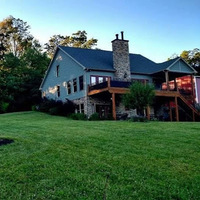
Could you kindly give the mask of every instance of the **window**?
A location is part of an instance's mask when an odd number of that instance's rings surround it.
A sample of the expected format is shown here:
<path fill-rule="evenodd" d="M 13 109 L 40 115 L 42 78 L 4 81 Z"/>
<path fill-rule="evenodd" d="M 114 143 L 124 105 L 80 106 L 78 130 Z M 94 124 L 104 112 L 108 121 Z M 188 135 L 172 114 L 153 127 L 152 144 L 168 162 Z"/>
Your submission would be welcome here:
<path fill-rule="evenodd" d="M 57 96 L 60 97 L 60 86 L 57 86 Z"/>
<path fill-rule="evenodd" d="M 105 76 L 98 76 L 92 75 L 91 78 L 90 82 L 92 86 L 93 85 L 97 84 L 107 81 L 109 77 Z"/>
<path fill-rule="evenodd" d="M 68 95 L 71 94 L 71 84 L 69 80 L 67 83 L 67 91 Z"/>
<path fill-rule="evenodd" d="M 75 79 L 77 78 L 73 79 L 73 91 L 76 92 L 77 92 L 77 79 Z"/>
<path fill-rule="evenodd" d="M 57 65 L 56 68 L 56 77 L 59 77 L 59 65 Z"/>
<path fill-rule="evenodd" d="M 79 79 L 79 89 L 82 90 L 84 89 L 83 78 L 83 76 L 80 76 Z"/>

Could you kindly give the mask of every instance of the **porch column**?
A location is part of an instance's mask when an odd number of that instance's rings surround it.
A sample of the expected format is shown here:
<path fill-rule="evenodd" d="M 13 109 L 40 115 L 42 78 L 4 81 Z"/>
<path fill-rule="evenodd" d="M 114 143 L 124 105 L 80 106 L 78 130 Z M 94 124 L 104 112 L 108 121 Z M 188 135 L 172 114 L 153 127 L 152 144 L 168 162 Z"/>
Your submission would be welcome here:
<path fill-rule="evenodd" d="M 178 91 L 177 82 L 176 83 L 176 78 L 174 78 L 174 81 L 175 91 Z"/>
<path fill-rule="evenodd" d="M 150 106 L 147 106 L 147 119 L 150 120 Z"/>
<path fill-rule="evenodd" d="M 109 89 L 111 85 L 110 84 L 111 79 L 112 78 L 108 77 L 108 87 Z"/>
<path fill-rule="evenodd" d="M 191 77 L 191 91 L 192 89 L 191 93 L 193 102 L 194 105 L 195 103 L 195 93 L 194 89 L 195 89 L 193 78 L 193 75 L 189 76 Z"/>
<path fill-rule="evenodd" d="M 169 91 L 169 75 L 168 71 L 165 71 L 165 76 L 167 88 L 167 91 Z"/>
<path fill-rule="evenodd" d="M 192 115 L 193 113 L 193 122 L 195 122 L 195 113 L 193 109 L 192 113 L 193 111 Z"/>
<path fill-rule="evenodd" d="M 112 111 L 113 119 L 116 120 L 116 108 L 115 97 L 115 93 L 112 93 Z"/>
<path fill-rule="evenodd" d="M 176 109 L 175 107 L 176 111 L 176 120 L 178 123 L 179 119 L 179 113 L 178 106 L 177 95 L 175 98 L 175 103 Z"/>

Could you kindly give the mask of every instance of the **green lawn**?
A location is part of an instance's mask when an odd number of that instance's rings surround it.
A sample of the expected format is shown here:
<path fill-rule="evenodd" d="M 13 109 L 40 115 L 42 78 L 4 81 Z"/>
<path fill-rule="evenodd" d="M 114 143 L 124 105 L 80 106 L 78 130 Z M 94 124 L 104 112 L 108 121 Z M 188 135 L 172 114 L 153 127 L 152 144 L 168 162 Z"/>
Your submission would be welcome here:
<path fill-rule="evenodd" d="M 62 117 L 58 117 L 36 112 L 26 112 L 22 113 L 13 113 L 0 115 L 0 138 L 9 138 L 14 140 L 14 143 L 6 145 L 0 146 L 0 199 L 5 200 L 10 199 L 29 200 L 27 199 L 48 200 L 58 199 L 65 200 L 82 199 L 89 200 L 125 200 L 129 199 L 134 200 L 156 199 L 193 200 L 200 199 L 200 123 L 179 123 L 159 122 L 139 123 L 116 121 L 75 121 Z"/>

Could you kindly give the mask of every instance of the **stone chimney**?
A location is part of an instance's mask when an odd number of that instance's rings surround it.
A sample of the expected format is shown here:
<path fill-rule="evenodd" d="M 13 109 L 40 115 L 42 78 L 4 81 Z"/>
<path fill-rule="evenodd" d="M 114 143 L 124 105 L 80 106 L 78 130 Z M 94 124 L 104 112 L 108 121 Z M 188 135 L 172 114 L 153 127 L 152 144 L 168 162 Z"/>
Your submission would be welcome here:
<path fill-rule="evenodd" d="M 129 49 L 128 40 L 124 40 L 124 36 L 122 31 L 121 34 L 121 38 L 120 40 L 118 34 L 116 34 L 116 39 L 112 41 L 113 59 L 113 65 L 115 70 L 116 70 L 115 74 L 115 78 L 118 80 L 125 81 L 130 81 L 131 79 L 130 64 L 129 53 Z"/>

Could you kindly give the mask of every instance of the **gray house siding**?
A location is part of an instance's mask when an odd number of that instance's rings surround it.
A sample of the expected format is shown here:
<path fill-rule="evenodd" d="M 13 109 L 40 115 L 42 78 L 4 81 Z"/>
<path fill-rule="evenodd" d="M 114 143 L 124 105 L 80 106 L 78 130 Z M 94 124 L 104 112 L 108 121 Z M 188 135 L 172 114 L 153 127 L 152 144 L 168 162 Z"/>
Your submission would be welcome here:
<path fill-rule="evenodd" d="M 170 71 L 182 73 L 194 73 L 194 70 L 190 67 L 185 62 L 181 60 L 179 60 L 179 61 L 172 65 L 169 69 Z"/>
<path fill-rule="evenodd" d="M 43 84 L 42 89 L 42 93 L 45 97 L 56 100 L 60 100 L 65 101 L 67 97 L 67 99 L 71 100 L 75 99 L 80 98 L 86 95 L 86 73 L 82 66 L 81 66 L 75 62 L 72 58 L 68 57 L 65 53 L 60 50 L 58 50 L 58 51 L 54 58 L 53 62 L 52 62 L 50 67 L 49 72 Z M 83 76 L 84 89 L 80 91 L 79 84 L 79 76 Z M 73 90 L 73 79 L 77 79 L 77 90 L 75 93 Z M 71 94 L 68 95 L 67 89 L 67 85 L 68 81 L 71 85 Z M 61 87 L 60 88 L 60 95 L 58 98 L 57 86 Z M 58 73 L 58 77 L 57 74 L 57 66 L 59 66 Z"/>
<path fill-rule="evenodd" d="M 131 74 L 131 79 L 144 79 L 149 81 L 149 83 L 152 83 L 152 77 L 147 75 L 141 75 Z"/>

